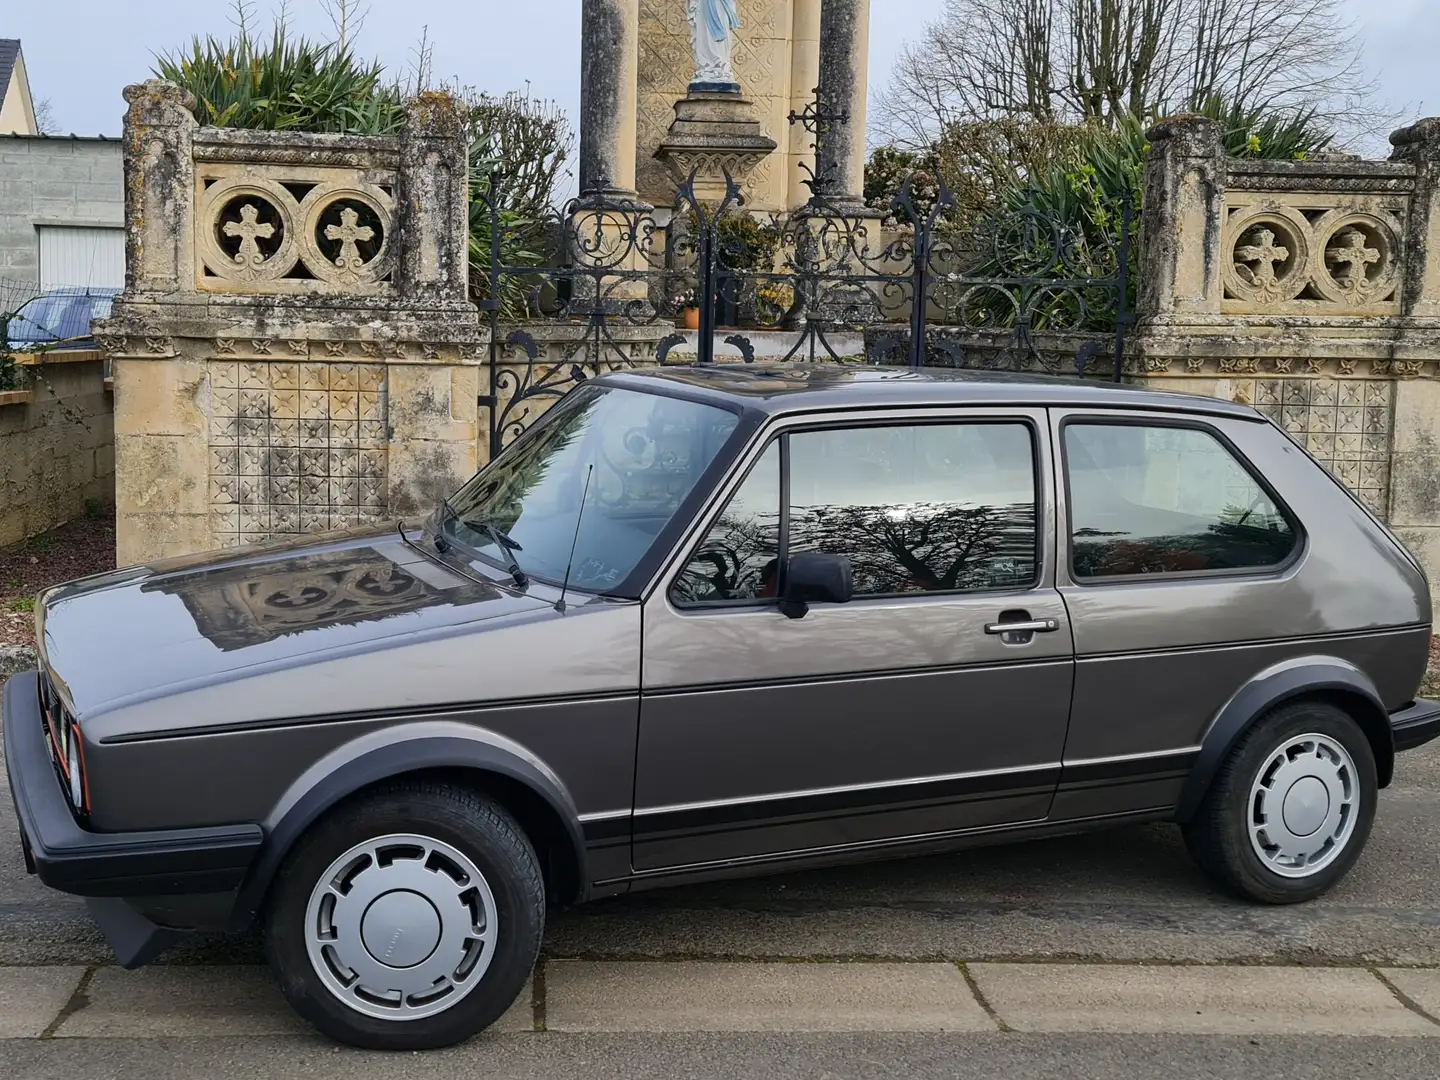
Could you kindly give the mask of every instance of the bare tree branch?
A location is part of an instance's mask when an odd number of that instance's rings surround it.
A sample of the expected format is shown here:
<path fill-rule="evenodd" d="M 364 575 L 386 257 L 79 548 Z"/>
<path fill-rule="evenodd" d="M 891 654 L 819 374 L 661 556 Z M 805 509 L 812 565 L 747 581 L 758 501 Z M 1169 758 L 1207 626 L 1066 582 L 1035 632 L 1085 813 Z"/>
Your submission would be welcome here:
<path fill-rule="evenodd" d="M 1342 0 L 1005 0 L 946 0 L 941 16 L 901 52 L 888 87 L 877 95 L 874 124 L 877 136 L 895 146 L 917 148 L 930 145 L 951 123 L 1021 116 L 1040 121 L 1111 123 L 1121 111 L 1143 116 L 1222 103 L 1241 112 L 1300 112 L 1347 134 L 1368 132 L 1387 119 L 1374 101 L 1376 84 L 1363 68 L 1354 27 L 1343 16 Z"/>

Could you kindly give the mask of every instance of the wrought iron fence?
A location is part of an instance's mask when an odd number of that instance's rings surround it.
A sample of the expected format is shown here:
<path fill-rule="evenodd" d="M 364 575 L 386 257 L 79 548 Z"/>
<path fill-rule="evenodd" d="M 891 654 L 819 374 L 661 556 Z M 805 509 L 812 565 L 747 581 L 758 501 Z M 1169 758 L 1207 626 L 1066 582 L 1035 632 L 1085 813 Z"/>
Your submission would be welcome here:
<path fill-rule="evenodd" d="M 537 404 L 563 396 L 578 380 L 643 361 L 711 364 L 721 350 L 740 362 L 768 359 L 1084 372 L 1108 366 L 1119 380 L 1130 305 L 1133 206 L 1095 206 L 1069 217 L 1025 203 L 994 215 L 979 229 L 960 233 L 947 217 L 956 200 L 946 186 L 922 206 L 908 182 L 885 212 L 838 205 L 813 181 L 811 202 L 790 215 L 756 215 L 747 210 L 740 188 L 728 175 L 718 199 L 703 199 L 694 173 L 680 188 L 675 205 L 662 211 L 638 202 L 577 200 L 545 221 L 517 220 L 503 210 L 493 177 L 476 186 L 477 213 L 489 224 L 488 259 L 476 262 L 475 287 L 492 329 L 489 395 L 492 455 L 522 430 Z"/>

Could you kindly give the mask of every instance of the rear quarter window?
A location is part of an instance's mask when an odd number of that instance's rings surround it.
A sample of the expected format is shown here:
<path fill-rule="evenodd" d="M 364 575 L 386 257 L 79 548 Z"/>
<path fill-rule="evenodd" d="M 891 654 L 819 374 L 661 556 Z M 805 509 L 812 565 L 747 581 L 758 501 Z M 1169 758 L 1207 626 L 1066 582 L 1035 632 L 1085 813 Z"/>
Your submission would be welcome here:
<path fill-rule="evenodd" d="M 1297 529 L 1271 493 L 1223 440 L 1206 428 L 1184 425 L 1076 421 L 1063 426 L 1063 443 L 1069 500 L 1071 573 L 1077 581 L 1217 572 L 1253 572 L 1280 567 L 1298 547 Z"/>

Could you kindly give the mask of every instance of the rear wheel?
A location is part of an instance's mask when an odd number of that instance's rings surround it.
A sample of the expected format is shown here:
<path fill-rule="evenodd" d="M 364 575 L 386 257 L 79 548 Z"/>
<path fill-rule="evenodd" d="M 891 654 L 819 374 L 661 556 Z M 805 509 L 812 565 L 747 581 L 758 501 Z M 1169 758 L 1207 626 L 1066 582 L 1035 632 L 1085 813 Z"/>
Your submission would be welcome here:
<path fill-rule="evenodd" d="M 462 787 L 422 781 L 393 785 L 324 819 L 299 842 L 276 880 L 266 922 L 268 956 L 290 1004 L 320 1031 L 345 1043 L 371 1049 L 426 1049 L 455 1044 L 483 1030 L 500 1017 L 521 993 L 538 954 L 544 924 L 544 890 L 536 853 L 521 828 L 499 804 Z"/>
<path fill-rule="evenodd" d="M 1275 709 L 1246 733 L 1225 761 L 1194 818 L 1182 827 L 1187 847 L 1202 868 L 1224 886 L 1253 900 L 1278 904 L 1302 902 L 1323 894 L 1341 880 L 1358 859 L 1372 827 L 1378 795 L 1377 773 L 1372 747 L 1357 723 L 1341 708 L 1322 702 L 1298 702 Z"/>

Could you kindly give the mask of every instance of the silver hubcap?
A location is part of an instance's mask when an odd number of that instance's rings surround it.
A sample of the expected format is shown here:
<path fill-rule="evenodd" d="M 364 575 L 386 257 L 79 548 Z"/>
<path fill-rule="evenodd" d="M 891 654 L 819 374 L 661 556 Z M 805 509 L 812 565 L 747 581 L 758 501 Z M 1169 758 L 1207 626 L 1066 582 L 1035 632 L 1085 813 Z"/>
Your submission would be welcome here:
<path fill-rule="evenodd" d="M 413 1020 L 432 1016 L 453 1007 L 480 983 L 493 957 L 498 922 L 493 894 L 475 863 L 450 845 L 419 835 L 389 835 L 355 846 L 332 863 L 313 889 L 306 911 L 306 940 L 310 961 L 325 987 L 348 1006 L 368 1016 L 390 1020 Z"/>
<path fill-rule="evenodd" d="M 1304 878 L 1319 872 L 1338 857 L 1352 837 L 1358 816 L 1360 795 L 1355 763 L 1342 745 L 1327 736 L 1311 734 L 1292 738 L 1273 752 L 1260 770 L 1250 793 L 1248 829 L 1253 849 L 1270 871 L 1288 878 Z"/>

